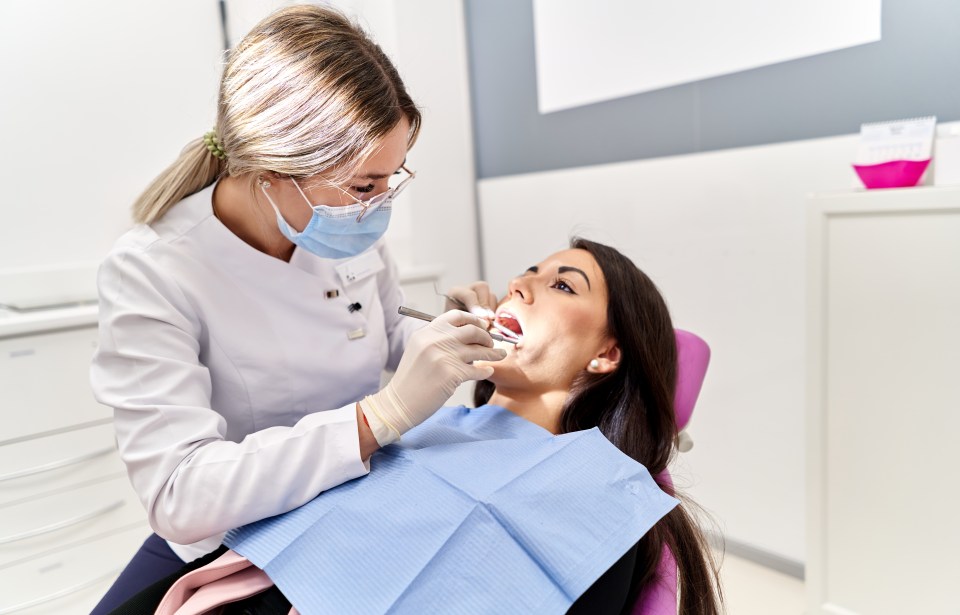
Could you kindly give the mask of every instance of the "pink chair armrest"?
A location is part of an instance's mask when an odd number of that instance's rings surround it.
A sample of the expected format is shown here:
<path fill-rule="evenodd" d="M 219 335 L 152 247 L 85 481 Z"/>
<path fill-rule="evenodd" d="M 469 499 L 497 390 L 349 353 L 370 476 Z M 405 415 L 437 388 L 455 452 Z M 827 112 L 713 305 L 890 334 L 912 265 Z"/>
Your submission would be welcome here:
<path fill-rule="evenodd" d="M 678 353 L 678 374 L 675 395 L 675 407 L 677 426 L 678 431 L 682 430 L 688 423 L 702 386 L 710 359 L 710 348 L 702 338 L 685 330 L 675 329 L 675 335 Z"/>

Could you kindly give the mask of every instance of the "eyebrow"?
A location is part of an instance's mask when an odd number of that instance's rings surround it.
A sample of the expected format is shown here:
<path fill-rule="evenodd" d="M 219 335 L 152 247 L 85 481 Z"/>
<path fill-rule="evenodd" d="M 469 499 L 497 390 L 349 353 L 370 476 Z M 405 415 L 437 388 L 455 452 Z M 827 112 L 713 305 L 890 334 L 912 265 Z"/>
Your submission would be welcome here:
<path fill-rule="evenodd" d="M 582 270 L 578 268 L 569 266 L 560 266 L 558 269 L 558 273 L 562 274 L 563 273 L 571 272 L 578 273 L 582 276 L 588 285 L 588 289 L 592 290 L 590 280 L 586 273 Z"/>
<path fill-rule="evenodd" d="M 588 285 L 588 289 L 592 290 L 590 279 L 584 271 L 578 268 L 570 266 L 560 266 L 557 272 L 561 274 L 571 272 L 580 274 L 584 279 Z M 539 266 L 532 266 L 527 269 L 525 273 L 539 273 Z"/>

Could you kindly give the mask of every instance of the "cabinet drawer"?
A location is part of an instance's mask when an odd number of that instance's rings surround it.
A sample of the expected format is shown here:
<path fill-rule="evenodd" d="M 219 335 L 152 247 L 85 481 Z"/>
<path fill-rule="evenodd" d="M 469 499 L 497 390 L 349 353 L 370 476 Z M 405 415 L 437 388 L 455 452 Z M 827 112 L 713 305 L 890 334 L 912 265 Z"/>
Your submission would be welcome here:
<path fill-rule="evenodd" d="M 3 410 L 0 414 L 0 441 L 7 440 L 111 417 L 113 412 L 94 401 L 89 382 L 89 369 L 97 338 L 97 328 L 85 328 L 77 330 L 56 332 L 13 338 L 0 339 L 0 389 L 3 395 Z"/>
<path fill-rule="evenodd" d="M 146 515 L 132 488 L 128 484 L 126 475 L 122 474 L 111 479 L 0 507 L 0 567 L 43 552 L 57 549 L 62 545 L 93 537 L 139 521 L 145 521 Z"/>
<path fill-rule="evenodd" d="M 7 567 L 0 566 L 0 615 L 77 615 L 88 614 L 111 585 L 117 576 L 150 533 L 146 525 L 126 529 L 101 538 Z"/>
<path fill-rule="evenodd" d="M 0 446 L 0 505 L 68 488 L 76 484 L 123 472 L 124 468 L 116 449 L 113 424 L 106 424 Z"/>

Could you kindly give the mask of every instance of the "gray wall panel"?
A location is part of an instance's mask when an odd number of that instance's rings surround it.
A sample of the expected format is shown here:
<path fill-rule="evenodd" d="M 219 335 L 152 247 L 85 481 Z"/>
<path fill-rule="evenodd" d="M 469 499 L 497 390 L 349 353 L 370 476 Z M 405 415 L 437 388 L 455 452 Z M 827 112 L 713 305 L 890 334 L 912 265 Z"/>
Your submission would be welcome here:
<path fill-rule="evenodd" d="M 960 120 L 960 3 L 956 0 L 883 0 L 883 40 L 875 43 L 632 96 L 543 115 L 537 109 L 532 0 L 465 0 L 470 62 L 478 178 L 482 178 L 853 133 L 865 122 L 934 114 L 941 121 Z"/>

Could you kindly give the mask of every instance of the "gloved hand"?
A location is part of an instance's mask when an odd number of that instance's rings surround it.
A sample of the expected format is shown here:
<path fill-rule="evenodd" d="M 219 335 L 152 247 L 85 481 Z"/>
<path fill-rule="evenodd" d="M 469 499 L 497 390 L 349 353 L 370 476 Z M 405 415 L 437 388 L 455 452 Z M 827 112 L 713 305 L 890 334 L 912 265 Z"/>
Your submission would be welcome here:
<path fill-rule="evenodd" d="M 444 295 L 447 299 L 445 310 L 458 309 L 469 312 L 489 321 L 493 321 L 498 303 L 497 297 L 490 289 L 489 285 L 483 281 L 477 281 L 465 287 L 453 287 Z"/>
<path fill-rule="evenodd" d="M 382 390 L 359 401 L 361 409 L 378 443 L 383 447 L 399 438 L 402 434 L 422 422 L 442 406 L 460 384 L 468 380 L 485 380 L 493 374 L 493 366 L 472 366 L 473 361 L 494 361 L 503 359 L 506 355 L 505 350 L 493 348 L 493 340 L 483 327 L 478 316 L 455 310 L 440 315 L 426 326 L 411 334 L 395 374 Z"/>

